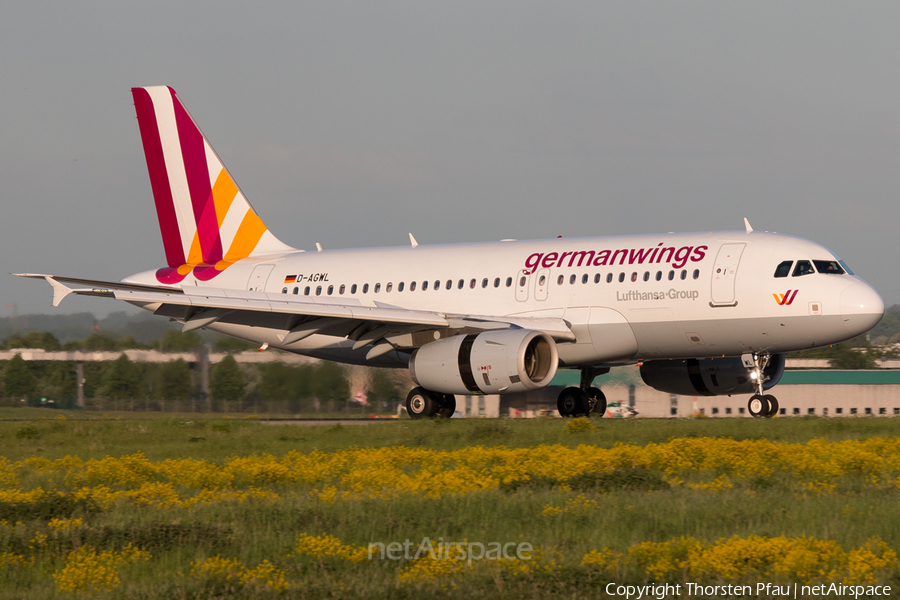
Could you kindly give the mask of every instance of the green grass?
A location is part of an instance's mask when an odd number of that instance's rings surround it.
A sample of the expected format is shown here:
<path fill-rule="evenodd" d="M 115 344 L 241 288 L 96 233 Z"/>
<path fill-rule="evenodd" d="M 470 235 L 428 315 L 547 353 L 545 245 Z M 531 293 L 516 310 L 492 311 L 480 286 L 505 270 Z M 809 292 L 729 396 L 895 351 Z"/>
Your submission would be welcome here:
<path fill-rule="evenodd" d="M 123 583 L 108 598 L 212 598 L 303 597 L 420 598 L 423 594 L 437 597 L 600 598 L 603 581 L 578 564 L 586 552 L 606 547 L 622 551 L 632 544 L 688 536 L 710 541 L 734 535 L 810 537 L 837 541 L 846 550 L 878 535 L 894 549 L 900 549 L 900 490 L 895 486 L 875 490 L 847 477 L 832 494 L 806 495 L 792 492 L 786 475 L 776 474 L 767 480 L 738 482 L 733 489 L 715 492 L 668 487 L 661 473 L 626 470 L 573 480 L 569 490 L 538 481 L 481 492 L 432 499 L 408 496 L 388 500 L 314 501 L 281 485 L 281 502 L 254 501 L 165 509 L 121 503 L 107 510 L 49 499 L 39 511 L 0 514 L 10 524 L 21 521 L 21 526 L 0 528 L 0 551 L 28 555 L 36 534 L 49 536 L 35 564 L 26 568 L 0 567 L 0 598 L 59 598 L 51 574 L 62 566 L 69 551 L 80 545 L 120 551 L 128 542 L 153 554 L 152 560 L 121 569 Z M 72 455 L 87 459 L 143 452 L 150 460 L 189 457 L 217 462 L 232 456 L 399 446 L 452 450 L 476 445 L 526 448 L 540 444 L 613 446 L 618 443 L 645 445 L 680 437 L 703 436 L 802 442 L 815 438 L 840 440 L 895 436 L 899 422 L 891 418 L 815 418 L 659 420 L 594 420 L 594 430 L 571 434 L 562 419 L 512 420 L 387 421 L 363 425 L 267 425 L 253 420 L 187 415 L 125 419 L 83 413 L 58 421 L 59 411 L 46 411 L 30 421 L 0 421 L 0 455 L 14 461 L 37 455 L 51 459 Z M 398 583 L 398 575 L 409 561 L 350 562 L 290 555 L 299 534 L 328 534 L 355 545 L 423 540 L 526 542 L 556 556 L 559 567 L 554 573 L 515 577 L 482 570 L 456 582 L 456 588 Z M 268 559 L 300 587 L 280 593 L 220 584 L 190 576 L 191 562 L 218 555 L 238 559 L 250 567 Z M 54 534 L 47 524 L 51 517 L 80 517 L 89 527 L 76 534 Z M 551 516 L 541 515 L 546 506 L 561 506 L 581 494 L 599 508 Z"/>
<path fill-rule="evenodd" d="M 658 420 L 592 419 L 595 430 L 570 434 L 563 419 L 521 419 L 383 420 L 365 424 L 266 424 L 250 419 L 204 414 L 171 415 L 136 418 L 121 418 L 117 415 L 90 414 L 89 418 L 81 417 L 58 420 L 59 411 L 45 410 L 50 416 L 26 421 L 0 421 L 0 445 L 4 457 L 16 460 L 35 454 L 51 459 L 73 454 L 85 459 L 142 452 L 152 460 L 189 456 L 200 459 L 218 460 L 228 456 L 261 453 L 282 454 L 290 450 L 307 452 L 315 449 L 328 452 L 354 447 L 365 448 L 392 446 L 423 447 L 438 450 L 451 450 L 474 445 L 521 448 L 544 444 L 560 444 L 571 448 L 584 443 L 608 448 L 620 442 L 638 445 L 662 442 L 678 437 L 728 437 L 736 440 L 759 439 L 787 442 L 803 442 L 816 438 L 831 440 L 862 439 L 897 435 L 900 420 L 889 417 L 822 418 L 807 417 L 758 420 L 746 419 L 676 419 Z M 26 429 L 32 432 L 25 437 L 20 432 Z"/>

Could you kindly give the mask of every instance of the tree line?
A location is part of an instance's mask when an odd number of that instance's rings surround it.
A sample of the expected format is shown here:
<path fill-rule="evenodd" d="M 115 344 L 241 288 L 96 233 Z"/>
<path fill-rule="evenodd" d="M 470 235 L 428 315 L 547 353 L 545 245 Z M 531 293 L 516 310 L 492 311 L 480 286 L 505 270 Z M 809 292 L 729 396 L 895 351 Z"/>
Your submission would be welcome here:
<path fill-rule="evenodd" d="M 351 391 L 345 368 L 335 363 L 326 361 L 315 364 L 294 365 L 277 362 L 254 364 L 239 364 L 231 354 L 209 368 L 209 398 L 201 393 L 200 373 L 196 363 L 178 359 L 163 363 L 137 363 L 123 354 L 114 361 L 83 363 L 83 391 L 86 407 L 103 410 L 139 409 L 144 410 L 216 410 L 276 412 L 332 412 L 348 410 Z M 74 398 L 77 392 L 75 363 L 62 361 L 26 361 L 18 354 L 8 361 L 0 361 L 0 401 L 7 406 L 20 405 L 36 398 Z M 51 351 L 66 350 L 120 351 L 131 347 L 150 348 L 174 352 L 192 351 L 201 343 L 196 335 L 168 331 L 156 344 L 136 346 L 132 340 L 94 334 L 83 340 L 62 344 L 48 332 L 31 332 L 21 336 L 15 335 L 3 341 L 4 348 L 40 348 Z M 365 395 L 372 409 L 391 410 L 400 397 L 396 375 L 389 370 L 368 369 Z M 222 343 L 216 342 L 213 350 L 233 352 L 256 346 L 224 337 Z"/>

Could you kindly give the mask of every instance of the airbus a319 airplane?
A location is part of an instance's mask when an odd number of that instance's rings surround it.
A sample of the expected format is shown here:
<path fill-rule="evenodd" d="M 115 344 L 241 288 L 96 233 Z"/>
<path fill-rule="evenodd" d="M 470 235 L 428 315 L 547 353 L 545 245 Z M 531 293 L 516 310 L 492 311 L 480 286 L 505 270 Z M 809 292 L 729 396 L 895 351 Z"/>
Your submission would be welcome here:
<path fill-rule="evenodd" d="M 746 219 L 741 231 L 434 245 L 419 245 L 410 233 L 410 246 L 396 248 L 302 251 L 284 244 L 267 230 L 171 87 L 134 88 L 132 92 L 168 265 L 114 282 L 48 275 L 20 274 L 50 282 L 55 306 L 70 293 L 114 298 L 183 323 L 184 332 L 204 328 L 274 348 L 345 363 L 408 369 L 417 385 L 405 400 L 409 415 L 415 418 L 454 414 L 454 394 L 505 394 L 547 387 L 560 368 L 581 370 L 581 386 L 563 389 L 557 401 L 562 416 L 605 412 L 606 399 L 592 381 L 612 366 L 639 363 L 644 382 L 661 391 L 689 395 L 751 394 L 748 411 L 755 417 L 774 416 L 779 404 L 767 391 L 779 381 L 785 367 L 784 353 L 836 343 L 869 331 L 884 315 L 882 298 L 824 246 L 796 237 L 753 231 Z"/>

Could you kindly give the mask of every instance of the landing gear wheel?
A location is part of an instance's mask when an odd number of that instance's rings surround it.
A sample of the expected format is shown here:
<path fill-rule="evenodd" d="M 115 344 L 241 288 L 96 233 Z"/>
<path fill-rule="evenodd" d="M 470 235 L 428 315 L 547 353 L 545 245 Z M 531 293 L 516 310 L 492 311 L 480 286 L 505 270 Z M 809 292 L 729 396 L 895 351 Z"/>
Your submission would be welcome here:
<path fill-rule="evenodd" d="M 558 398 L 558 410 L 561 416 L 566 417 L 581 415 L 586 415 L 588 412 L 587 396 L 579 387 L 566 387 L 560 394 Z"/>
<path fill-rule="evenodd" d="M 779 410 L 779 405 L 777 400 L 774 396 L 770 395 L 765 395 L 764 398 L 767 402 L 768 406 L 768 410 L 764 417 L 771 418 L 777 415 Z"/>
<path fill-rule="evenodd" d="M 418 419 L 430 417 L 434 415 L 438 409 L 438 405 L 433 396 L 432 393 L 420 387 L 416 387 L 409 392 L 406 401 L 406 407 L 408 415 L 413 419 Z"/>
<path fill-rule="evenodd" d="M 590 414 L 595 414 L 601 417 L 605 415 L 607 407 L 607 400 L 601 389 L 594 387 L 590 387 L 587 392 L 587 396 L 593 403 L 593 407 Z"/>
<path fill-rule="evenodd" d="M 436 414 L 440 417 L 450 419 L 456 410 L 456 403 L 455 396 L 451 394 L 443 394 L 442 402 Z"/>
<path fill-rule="evenodd" d="M 750 399 L 748 403 L 748 410 L 751 416 L 758 418 L 768 416 L 769 404 L 765 397 L 759 394 L 754 394 Z"/>

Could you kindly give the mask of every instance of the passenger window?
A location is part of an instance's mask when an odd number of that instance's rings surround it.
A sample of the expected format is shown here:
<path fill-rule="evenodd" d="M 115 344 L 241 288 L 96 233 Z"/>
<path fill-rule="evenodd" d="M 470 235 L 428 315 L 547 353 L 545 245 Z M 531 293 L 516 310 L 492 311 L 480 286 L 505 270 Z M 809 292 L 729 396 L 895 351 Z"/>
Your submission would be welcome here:
<path fill-rule="evenodd" d="M 339 293 L 340 295 L 344 295 L 346 288 L 345 284 L 342 284 L 339 289 Z"/>
<path fill-rule="evenodd" d="M 700 275 L 700 273 L 699 269 L 695 269 L 693 272 L 693 279 L 698 279 Z"/>
<path fill-rule="evenodd" d="M 569 282 L 570 284 L 574 284 L 576 280 L 576 276 L 577 275 L 573 274 L 570 276 L 570 280 Z"/>
<path fill-rule="evenodd" d="M 582 283 L 585 284 L 588 282 L 588 276 L 585 272 L 582 277 Z"/>
<path fill-rule="evenodd" d="M 282 291 L 283 294 L 287 294 L 288 290 L 287 286 L 286 288 L 285 286 Z"/>
<path fill-rule="evenodd" d="M 500 278 L 495 278 L 494 283 L 494 287 L 497 288 L 500 286 Z"/>
<path fill-rule="evenodd" d="M 354 296 L 357 292 L 357 284 L 353 284 L 351 287 L 351 294 L 354 294 Z"/>
<path fill-rule="evenodd" d="M 294 286 L 292 294 L 297 295 L 299 292 L 299 287 L 295 287 Z"/>
<path fill-rule="evenodd" d="M 662 272 L 658 270 L 655 277 L 656 281 L 661 281 L 662 277 Z"/>
<path fill-rule="evenodd" d="M 674 280 L 675 274 L 675 272 L 671 270 L 670 270 L 668 274 L 668 280 Z"/>
<path fill-rule="evenodd" d="M 470 280 L 470 286 L 469 284 L 470 289 L 474 289 L 476 286 L 476 278 L 475 280 L 474 278 Z"/>
<path fill-rule="evenodd" d="M 595 273 L 594 282 L 595 284 L 599 283 L 601 280 L 601 276 L 598 272 L 596 275 Z"/>
<path fill-rule="evenodd" d="M 545 275 L 541 275 L 539 278 L 538 285 L 540 286 L 544 286 L 546 282 L 546 277 Z"/>
<path fill-rule="evenodd" d="M 512 283 L 512 277 L 508 277 L 506 281 L 506 287 L 511 287 Z"/>
<path fill-rule="evenodd" d="M 842 274 L 845 272 L 837 261 L 824 261 L 814 260 L 813 263 L 818 273 L 827 274 Z"/>
<path fill-rule="evenodd" d="M 519 287 L 523 287 L 526 285 L 526 281 L 527 281 L 525 276 L 522 276 L 520 279 L 519 283 Z"/>
<path fill-rule="evenodd" d="M 790 274 L 791 266 L 793 265 L 793 261 L 782 261 L 776 268 L 774 276 L 776 278 L 782 278 L 786 277 Z"/>
<path fill-rule="evenodd" d="M 486 288 L 488 286 L 488 282 L 489 283 L 487 278 L 484 278 L 482 282 L 482 288 Z"/>
<path fill-rule="evenodd" d="M 380 283 L 376 283 L 374 287 L 374 293 L 379 293 L 381 288 L 381 284 Z"/>
<path fill-rule="evenodd" d="M 801 260 L 796 262 L 797 263 L 793 271 L 792 276 L 796 277 L 814 273 L 813 267 L 810 261 L 806 260 Z"/>
<path fill-rule="evenodd" d="M 607 283 L 611 283 L 613 279 L 613 274 L 611 273 L 610 272 L 607 276 L 606 281 Z"/>
<path fill-rule="evenodd" d="M 305 296 L 309 296 L 310 294 L 310 286 L 306 286 L 304 290 L 304 294 Z"/>
<path fill-rule="evenodd" d="M 405 286 L 404 282 L 400 282 L 399 284 L 398 282 L 398 292 L 402 292 L 403 291 Z"/>
<path fill-rule="evenodd" d="M 446 282 L 445 288 L 448 290 L 452 289 L 452 280 L 449 280 L 449 278 Z"/>
<path fill-rule="evenodd" d="M 440 281 L 438 280 L 436 280 L 434 284 L 433 289 L 435 289 L 437 292 L 440 288 Z"/>
<path fill-rule="evenodd" d="M 637 272 L 633 272 L 631 276 L 631 282 L 636 282 L 638 277 L 638 276 Z"/>
<path fill-rule="evenodd" d="M 687 276 L 687 272 L 686 270 L 682 270 L 680 276 L 681 280 L 685 280 Z"/>
<path fill-rule="evenodd" d="M 459 279 L 458 282 L 458 289 L 463 289 L 464 285 L 464 281 L 463 279 Z"/>
<path fill-rule="evenodd" d="M 422 284 L 422 291 L 427 291 L 428 287 L 428 281 L 426 280 L 424 280 Z M 414 290 L 415 283 L 413 283 L 413 288 Z"/>
<path fill-rule="evenodd" d="M 564 281 L 564 275 L 559 275 L 558 278 L 558 285 L 563 285 Z"/>
<path fill-rule="evenodd" d="M 364 294 L 366 294 L 368 292 L 369 288 L 369 284 L 367 283 L 363 285 L 362 292 Z"/>
<path fill-rule="evenodd" d="M 316 292 L 316 296 L 320 296 L 322 291 L 322 286 L 317 286 Z"/>
<path fill-rule="evenodd" d="M 385 289 L 386 293 L 390 293 L 392 290 L 392 286 L 393 288 L 392 282 L 388 282 L 390 283 L 386 284 L 386 288 Z M 377 292 L 377 289 L 376 290 Z"/>
<path fill-rule="evenodd" d="M 334 286 L 330 284 L 327 290 L 327 293 L 329 296 L 333 294 Z"/>
<path fill-rule="evenodd" d="M 416 290 L 417 285 L 415 281 L 414 281 L 410 283 L 410 290 L 411 292 Z M 399 290 L 402 291 L 402 290 L 403 289 Z M 402 284 L 401 285 L 402 287 Z"/>
<path fill-rule="evenodd" d="M 645 272 L 643 276 L 643 281 L 645 282 L 649 281 L 650 274 L 649 272 Z"/>
<path fill-rule="evenodd" d="M 622 271 L 619 275 L 618 279 L 619 283 L 625 282 L 624 281 L 625 277 L 625 273 L 623 272 Z"/>

